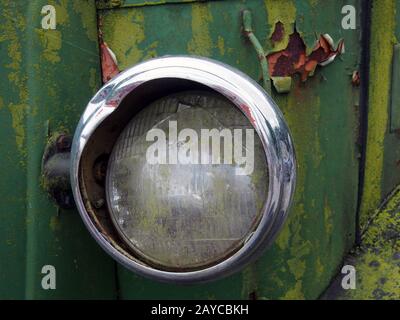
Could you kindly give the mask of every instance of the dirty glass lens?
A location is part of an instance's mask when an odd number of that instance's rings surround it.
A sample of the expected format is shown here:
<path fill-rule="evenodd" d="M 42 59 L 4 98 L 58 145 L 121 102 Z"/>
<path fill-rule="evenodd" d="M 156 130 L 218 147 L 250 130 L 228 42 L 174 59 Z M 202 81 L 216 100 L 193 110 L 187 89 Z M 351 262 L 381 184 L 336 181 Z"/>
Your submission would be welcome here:
<path fill-rule="evenodd" d="M 237 107 L 220 95 L 204 91 L 186 91 L 163 98 L 152 103 L 135 116 L 120 135 L 110 157 L 107 173 L 107 200 L 111 216 L 117 231 L 138 258 L 161 269 L 186 271 L 216 264 L 236 252 L 250 236 L 259 222 L 268 189 L 268 176 L 267 163 L 261 141 L 248 120 Z"/>

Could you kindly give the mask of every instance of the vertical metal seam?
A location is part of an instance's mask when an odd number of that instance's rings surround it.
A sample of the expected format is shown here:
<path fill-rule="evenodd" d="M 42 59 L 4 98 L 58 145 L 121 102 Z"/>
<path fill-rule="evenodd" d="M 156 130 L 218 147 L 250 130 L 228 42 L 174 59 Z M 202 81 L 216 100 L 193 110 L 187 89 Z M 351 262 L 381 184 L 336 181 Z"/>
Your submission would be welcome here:
<path fill-rule="evenodd" d="M 102 80 L 103 78 L 102 60 L 100 44 L 102 43 L 103 39 L 103 34 L 101 29 L 102 25 L 101 17 L 99 14 L 99 10 L 96 5 L 95 11 L 96 10 L 97 33 L 98 43 L 98 57 L 100 76 L 100 87 L 104 84 Z M 115 261 L 113 261 L 114 267 L 114 272 L 115 292 L 115 296 L 116 300 L 120 300 L 121 299 L 119 272 L 118 274 L 119 268 L 119 264 Z"/>
<path fill-rule="evenodd" d="M 361 82 L 360 89 L 360 102 L 359 125 L 359 141 L 360 149 L 359 172 L 359 178 L 357 199 L 355 240 L 356 245 L 360 245 L 361 241 L 360 213 L 362 204 L 365 179 L 365 171 L 367 143 L 368 120 L 369 94 L 370 58 L 371 21 L 372 4 L 372 0 L 360 0 L 361 4 L 361 50 L 360 73 Z"/>

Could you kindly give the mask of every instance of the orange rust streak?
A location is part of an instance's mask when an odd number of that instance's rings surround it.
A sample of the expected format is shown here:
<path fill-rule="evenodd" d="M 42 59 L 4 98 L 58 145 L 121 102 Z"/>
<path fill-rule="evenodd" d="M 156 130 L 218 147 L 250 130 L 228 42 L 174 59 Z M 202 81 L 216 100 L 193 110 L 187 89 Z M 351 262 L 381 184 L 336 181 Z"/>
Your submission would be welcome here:
<path fill-rule="evenodd" d="M 109 48 L 105 42 L 100 42 L 101 57 L 102 77 L 103 83 L 107 82 L 119 73 L 120 71 L 113 57 L 110 52 Z"/>

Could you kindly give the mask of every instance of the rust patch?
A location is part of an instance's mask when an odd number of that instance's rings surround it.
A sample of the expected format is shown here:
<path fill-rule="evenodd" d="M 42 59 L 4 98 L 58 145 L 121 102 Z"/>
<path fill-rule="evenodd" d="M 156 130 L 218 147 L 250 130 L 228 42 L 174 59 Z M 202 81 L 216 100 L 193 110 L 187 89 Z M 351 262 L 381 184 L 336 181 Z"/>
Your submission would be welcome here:
<path fill-rule="evenodd" d="M 282 22 L 278 21 L 276 24 L 275 29 L 272 35 L 271 36 L 271 41 L 274 43 L 282 41 L 284 36 L 285 28 L 284 30 L 284 25 Z"/>
<path fill-rule="evenodd" d="M 117 75 L 120 71 L 118 67 L 118 63 L 116 57 L 114 53 L 103 39 L 103 31 L 102 33 L 103 22 L 101 18 L 99 18 L 98 23 L 98 38 L 100 46 L 101 65 L 102 73 L 102 79 L 104 85 L 106 83 L 110 80 Z"/>
<path fill-rule="evenodd" d="M 112 79 L 115 76 L 120 72 L 115 55 L 105 42 L 102 41 L 100 44 L 101 57 L 102 77 L 103 83 L 105 83 Z"/>
<path fill-rule="evenodd" d="M 308 77 L 313 75 L 317 66 L 325 66 L 332 62 L 336 57 L 344 52 L 344 41 L 340 40 L 336 49 L 335 50 L 332 38 L 326 34 L 320 36 L 312 52 L 308 56 L 306 53 L 306 45 L 296 29 L 289 37 L 289 42 L 286 49 L 266 55 L 269 65 L 269 70 L 271 77 L 291 77 L 297 73 L 300 74 L 302 81 L 306 81 Z M 277 24 L 274 33 L 281 28 Z"/>

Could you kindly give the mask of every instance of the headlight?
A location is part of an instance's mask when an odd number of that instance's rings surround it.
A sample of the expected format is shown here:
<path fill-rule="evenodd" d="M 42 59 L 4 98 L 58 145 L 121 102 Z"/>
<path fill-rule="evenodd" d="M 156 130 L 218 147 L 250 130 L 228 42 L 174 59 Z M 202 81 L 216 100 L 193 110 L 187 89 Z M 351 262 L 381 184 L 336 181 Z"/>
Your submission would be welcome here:
<path fill-rule="evenodd" d="M 296 168 L 293 146 L 287 127 L 276 105 L 256 83 L 240 72 L 220 63 L 201 58 L 189 57 L 166 57 L 149 61 L 130 68 L 105 85 L 92 99 L 83 114 L 73 139 L 71 179 L 75 201 L 82 218 L 94 238 L 113 258 L 137 273 L 157 280 L 173 282 L 198 282 L 212 280 L 233 273 L 258 256 L 273 240 L 285 220 L 294 189 Z"/>

